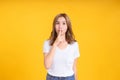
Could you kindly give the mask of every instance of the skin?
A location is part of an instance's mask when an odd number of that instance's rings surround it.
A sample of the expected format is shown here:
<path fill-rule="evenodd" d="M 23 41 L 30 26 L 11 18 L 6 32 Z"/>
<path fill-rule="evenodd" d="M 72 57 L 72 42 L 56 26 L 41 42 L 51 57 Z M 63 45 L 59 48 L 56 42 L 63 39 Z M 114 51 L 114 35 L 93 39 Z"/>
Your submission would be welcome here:
<path fill-rule="evenodd" d="M 66 40 L 65 39 L 65 34 L 67 30 L 67 26 L 66 21 L 64 17 L 59 17 L 57 21 L 56 20 L 55 29 L 57 33 L 57 37 L 54 43 L 53 44 L 53 45 L 50 50 L 48 54 L 44 54 L 44 64 L 46 69 L 49 69 L 51 67 L 52 63 L 55 53 L 56 46 L 57 47 L 59 47 L 61 49 L 65 49 L 66 48 L 68 44 Z M 76 67 L 77 59 L 75 59 L 74 62 L 73 69 L 75 73 L 75 80 L 77 80 L 77 74 L 76 70 L 77 72 Z"/>

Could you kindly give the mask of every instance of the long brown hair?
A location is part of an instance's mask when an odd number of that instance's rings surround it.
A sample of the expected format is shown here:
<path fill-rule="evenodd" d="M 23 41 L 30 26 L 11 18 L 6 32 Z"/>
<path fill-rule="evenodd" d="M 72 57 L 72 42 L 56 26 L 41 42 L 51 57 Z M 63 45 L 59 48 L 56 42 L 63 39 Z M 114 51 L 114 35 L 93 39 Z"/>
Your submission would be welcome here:
<path fill-rule="evenodd" d="M 53 44 L 57 37 L 57 33 L 55 29 L 55 27 L 56 21 L 57 21 L 59 17 L 64 17 L 66 21 L 67 25 L 67 30 L 65 36 L 65 38 L 69 45 L 70 44 L 71 44 L 76 41 L 72 30 L 72 26 L 69 18 L 67 14 L 65 13 L 61 13 L 57 15 L 56 15 L 53 21 L 53 26 L 51 34 L 49 38 L 50 42 L 50 45 L 54 45 Z"/>

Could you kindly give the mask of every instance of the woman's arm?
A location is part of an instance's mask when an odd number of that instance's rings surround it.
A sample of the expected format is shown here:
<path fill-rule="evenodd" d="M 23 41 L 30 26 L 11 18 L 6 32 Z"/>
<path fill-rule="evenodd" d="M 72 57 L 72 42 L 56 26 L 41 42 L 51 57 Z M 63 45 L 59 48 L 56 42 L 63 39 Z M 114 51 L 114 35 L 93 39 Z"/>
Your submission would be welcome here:
<path fill-rule="evenodd" d="M 46 69 L 49 69 L 51 67 L 54 55 L 56 48 L 60 43 L 61 42 L 63 41 L 63 36 L 60 35 L 62 34 L 61 29 L 54 43 L 53 44 L 53 45 L 50 50 L 49 53 L 45 53 L 44 56 L 44 64 Z"/>
<path fill-rule="evenodd" d="M 56 49 L 56 45 L 54 44 L 50 50 L 50 52 L 48 53 L 44 53 L 44 64 L 46 69 L 49 69 L 51 66 L 54 55 L 55 49 Z"/>
<path fill-rule="evenodd" d="M 75 80 L 78 80 L 77 71 L 76 64 L 77 66 L 77 58 L 74 60 L 73 69 L 75 77 Z"/>

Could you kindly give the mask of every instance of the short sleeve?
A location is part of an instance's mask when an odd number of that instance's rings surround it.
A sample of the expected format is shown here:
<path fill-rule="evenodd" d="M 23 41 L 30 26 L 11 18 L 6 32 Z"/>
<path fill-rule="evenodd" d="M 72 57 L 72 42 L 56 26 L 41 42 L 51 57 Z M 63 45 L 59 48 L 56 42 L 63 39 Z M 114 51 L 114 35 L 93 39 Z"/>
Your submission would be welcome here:
<path fill-rule="evenodd" d="M 75 42 L 74 48 L 75 46 L 75 51 L 74 58 L 76 58 L 80 57 L 80 53 L 79 49 L 78 42 Z"/>
<path fill-rule="evenodd" d="M 43 53 L 48 53 L 50 49 L 49 40 L 45 40 L 47 41 L 44 41 L 43 49 Z"/>

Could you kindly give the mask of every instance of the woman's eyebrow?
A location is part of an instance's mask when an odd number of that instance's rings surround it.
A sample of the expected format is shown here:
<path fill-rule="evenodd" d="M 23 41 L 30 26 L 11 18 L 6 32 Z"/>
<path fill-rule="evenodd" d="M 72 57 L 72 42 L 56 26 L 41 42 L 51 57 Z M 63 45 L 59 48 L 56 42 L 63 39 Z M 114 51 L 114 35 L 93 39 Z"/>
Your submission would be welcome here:
<path fill-rule="evenodd" d="M 67 22 L 65 21 L 55 21 L 58 22 Z"/>

